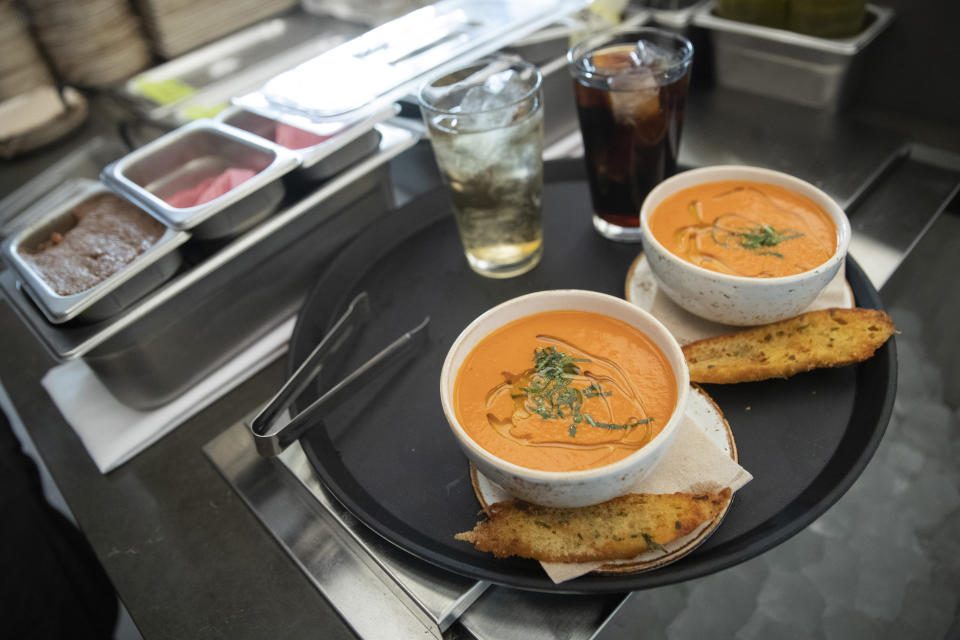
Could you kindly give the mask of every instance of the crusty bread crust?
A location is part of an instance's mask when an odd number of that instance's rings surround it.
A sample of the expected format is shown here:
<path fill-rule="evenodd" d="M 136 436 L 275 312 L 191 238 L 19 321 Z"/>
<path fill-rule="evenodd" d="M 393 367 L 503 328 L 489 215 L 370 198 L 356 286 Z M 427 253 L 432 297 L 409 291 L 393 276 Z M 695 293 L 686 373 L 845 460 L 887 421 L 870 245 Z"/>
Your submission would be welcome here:
<path fill-rule="evenodd" d="M 895 330 L 893 322 L 885 312 L 871 309 L 841 309 L 837 308 L 810 312 L 779 322 L 694 342 L 682 347 L 689 367 L 691 381 L 699 383 L 736 383 L 786 377 L 820 367 L 839 367 L 863 361 L 871 357 L 878 348 L 885 343 Z"/>
<path fill-rule="evenodd" d="M 731 500 L 731 490 L 727 488 L 718 493 L 630 494 L 596 505 L 578 508 L 552 508 L 516 501 L 500 502 L 490 506 L 487 519 L 479 522 L 472 531 L 456 534 L 457 539 L 473 543 L 478 550 L 492 553 L 497 557 L 520 556 L 546 562 L 586 562 L 631 559 L 645 552 L 654 550 L 693 531 L 701 524 L 715 519 Z"/>

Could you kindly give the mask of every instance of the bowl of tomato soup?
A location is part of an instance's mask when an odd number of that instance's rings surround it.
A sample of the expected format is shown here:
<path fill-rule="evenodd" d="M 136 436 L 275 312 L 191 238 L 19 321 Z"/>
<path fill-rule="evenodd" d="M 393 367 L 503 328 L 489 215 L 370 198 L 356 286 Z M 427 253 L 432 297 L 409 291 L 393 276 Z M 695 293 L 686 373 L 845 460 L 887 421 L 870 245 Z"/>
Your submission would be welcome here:
<path fill-rule="evenodd" d="M 670 444 L 683 416 L 689 388 L 689 374 L 679 344 L 655 317 L 621 299 L 592 291 L 556 290 L 529 294 L 508 301 L 485 312 L 464 329 L 449 350 L 441 372 L 441 401 L 446 418 L 462 450 L 484 475 L 516 497 L 541 505 L 572 507 L 599 503 L 626 493 L 655 467 Z"/>
<path fill-rule="evenodd" d="M 822 190 L 798 178 L 777 171 L 745 166 L 716 166 L 687 171 L 667 179 L 650 192 L 641 208 L 644 253 L 660 286 L 672 300 L 690 312 L 713 321 L 736 325 L 757 325 L 781 320 L 802 313 L 843 266 L 850 238 L 850 224 L 842 208 Z"/>

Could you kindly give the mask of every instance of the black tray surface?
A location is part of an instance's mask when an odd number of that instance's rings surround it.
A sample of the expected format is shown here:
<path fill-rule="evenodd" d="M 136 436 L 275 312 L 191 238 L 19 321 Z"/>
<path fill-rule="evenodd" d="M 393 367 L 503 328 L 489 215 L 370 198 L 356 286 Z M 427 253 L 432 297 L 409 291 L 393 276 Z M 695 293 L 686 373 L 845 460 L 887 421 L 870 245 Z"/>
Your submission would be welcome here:
<path fill-rule="evenodd" d="M 415 358 L 388 371 L 303 436 L 301 443 L 325 486 L 359 519 L 386 539 L 419 558 L 456 573 L 517 588 L 564 593 L 624 592 L 654 587 L 702 576 L 752 558 L 793 536 L 830 507 L 854 482 L 876 449 L 890 417 L 896 383 L 896 349 L 892 339 L 871 359 L 857 366 L 813 371 L 788 379 L 736 385 L 705 385 L 731 423 L 741 463 L 755 479 L 737 493 L 723 523 L 701 547 L 680 561 L 648 573 L 609 576 L 589 575 L 555 585 L 534 560 L 496 559 L 452 537 L 474 526 L 480 509 L 468 478 L 468 465 L 445 421 L 439 401 L 439 374 L 447 350 L 463 328 L 484 311 L 501 302 L 532 291 L 562 288 L 590 289 L 622 297 L 627 272 L 641 247 L 605 241 L 592 229 L 588 191 L 579 159 L 546 164 L 544 202 L 544 256 L 539 266 L 521 277 L 495 281 L 475 275 L 466 264 L 446 196 L 440 189 L 411 202 L 359 236 L 326 270 L 303 307 L 290 345 L 289 370 L 293 372 L 360 290 L 369 293 L 374 315 L 344 360 L 327 367 L 317 385 L 298 398 L 296 409 L 300 411 L 328 387 L 428 315 L 431 319 L 427 346 Z M 847 277 L 860 307 L 882 308 L 878 294 L 853 259 L 847 259 Z"/>

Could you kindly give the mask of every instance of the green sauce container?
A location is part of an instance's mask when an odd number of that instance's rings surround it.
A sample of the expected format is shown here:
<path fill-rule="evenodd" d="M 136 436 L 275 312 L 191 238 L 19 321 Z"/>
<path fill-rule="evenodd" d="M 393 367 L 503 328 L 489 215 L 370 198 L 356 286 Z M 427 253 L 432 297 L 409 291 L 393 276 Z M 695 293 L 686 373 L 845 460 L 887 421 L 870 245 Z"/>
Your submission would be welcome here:
<path fill-rule="evenodd" d="M 787 29 L 788 0 L 717 0 L 715 14 L 720 17 L 769 27 Z"/>
<path fill-rule="evenodd" d="M 826 38 L 842 38 L 856 36 L 864 27 L 866 0 L 790 0 L 788 14 L 787 29 L 801 33 Z"/>

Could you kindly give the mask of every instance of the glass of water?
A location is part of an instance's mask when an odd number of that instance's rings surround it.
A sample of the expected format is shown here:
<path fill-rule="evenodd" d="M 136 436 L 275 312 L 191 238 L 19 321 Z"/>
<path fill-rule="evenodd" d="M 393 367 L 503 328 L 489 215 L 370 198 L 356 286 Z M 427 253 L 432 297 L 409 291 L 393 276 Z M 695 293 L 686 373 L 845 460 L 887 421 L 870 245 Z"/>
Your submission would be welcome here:
<path fill-rule="evenodd" d="M 502 55 L 479 60 L 426 83 L 419 92 L 419 101 L 442 178 L 449 192 L 456 221 L 469 265 L 476 273 L 493 278 L 508 278 L 527 272 L 539 263 L 542 253 L 542 232 L 541 209 L 543 180 L 542 165 L 543 130 L 542 77 L 537 68 L 515 56 Z"/>

